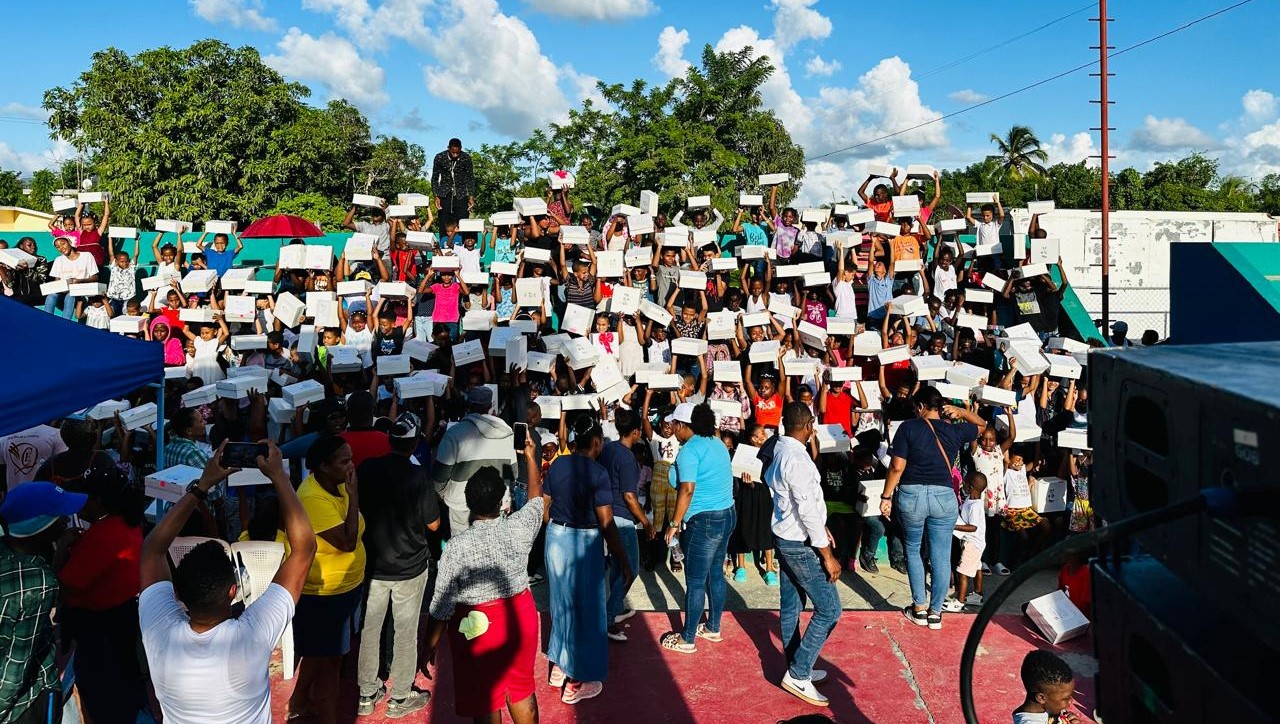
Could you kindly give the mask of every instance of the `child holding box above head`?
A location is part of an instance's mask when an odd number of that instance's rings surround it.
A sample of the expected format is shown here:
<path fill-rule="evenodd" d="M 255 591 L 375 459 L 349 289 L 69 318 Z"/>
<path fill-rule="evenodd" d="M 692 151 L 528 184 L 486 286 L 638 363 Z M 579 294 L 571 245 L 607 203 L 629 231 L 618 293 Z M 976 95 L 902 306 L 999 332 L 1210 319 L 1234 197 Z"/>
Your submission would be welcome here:
<path fill-rule="evenodd" d="M 975 228 L 976 242 L 978 247 L 1000 244 L 1000 232 L 1005 216 L 1001 203 L 997 194 L 994 204 L 989 203 L 982 205 L 980 213 L 980 221 L 976 221 L 972 213 L 973 209 L 970 205 L 965 207 L 965 218 L 968 223 Z M 1003 255 L 995 254 L 991 260 L 992 268 L 1002 268 L 1000 261 Z"/>
<path fill-rule="evenodd" d="M 180 278 L 185 270 L 184 255 L 180 254 L 176 246 L 168 243 L 161 245 L 161 240 L 165 232 L 157 231 L 152 243 L 152 251 L 157 263 L 156 275 L 164 279 L 171 279 Z"/>
<path fill-rule="evenodd" d="M 235 258 L 243 249 L 243 243 L 238 234 L 235 235 L 236 243 L 234 250 L 229 248 L 230 240 L 227 234 L 221 233 L 214 234 L 212 249 L 204 246 L 208 232 L 203 232 L 197 242 L 197 246 L 204 254 L 209 269 L 215 270 L 220 278 L 233 266 Z"/>
<path fill-rule="evenodd" d="M 385 211 L 386 203 L 384 200 L 382 208 L 371 208 L 368 212 L 368 221 L 355 221 L 357 208 L 354 204 L 350 206 L 341 226 L 348 230 L 361 233 L 371 234 L 377 237 L 375 247 L 381 252 L 386 253 L 390 247 L 390 226 L 387 221 Z"/>
<path fill-rule="evenodd" d="M 795 250 L 797 237 L 801 229 L 796 224 L 799 218 L 797 211 L 791 207 L 785 207 L 780 215 L 777 210 L 776 201 L 778 186 L 773 186 L 771 190 L 769 204 L 773 219 L 771 223 L 773 234 L 774 249 L 778 260 L 789 260 Z"/>
<path fill-rule="evenodd" d="M 913 233 L 914 218 L 910 217 L 899 218 L 900 234 L 890 241 L 890 269 L 893 276 L 895 288 L 911 287 L 914 294 L 927 294 L 929 290 L 929 282 L 919 269 L 903 271 L 899 267 L 901 261 L 917 264 L 921 261 L 921 248 L 931 236 L 930 227 L 921 223 L 921 232 Z"/>
<path fill-rule="evenodd" d="M 123 249 L 115 249 L 113 257 L 113 261 L 108 282 L 107 299 L 113 315 L 120 315 L 125 303 L 137 295 L 137 272 L 138 268 L 136 263 L 140 242 L 139 237 L 135 239 L 132 259 Z"/>
<path fill-rule="evenodd" d="M 891 192 L 896 185 L 898 171 L 895 167 L 889 179 L 894 185 L 879 184 L 873 189 L 870 197 L 866 194 L 869 183 L 877 177 L 873 175 L 869 175 L 858 189 L 858 194 L 866 207 L 873 211 L 876 221 L 890 221 L 892 212 L 892 203 Z"/>

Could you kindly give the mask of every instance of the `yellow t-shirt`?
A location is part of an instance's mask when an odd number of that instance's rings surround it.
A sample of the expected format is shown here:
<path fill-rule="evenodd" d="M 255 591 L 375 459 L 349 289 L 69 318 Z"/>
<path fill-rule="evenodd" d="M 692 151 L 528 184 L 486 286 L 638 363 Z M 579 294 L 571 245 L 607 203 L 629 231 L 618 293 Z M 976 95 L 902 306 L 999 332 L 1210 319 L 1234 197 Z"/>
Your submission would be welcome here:
<path fill-rule="evenodd" d="M 359 516 L 358 532 L 359 538 L 355 549 L 350 552 L 342 551 L 327 542 L 319 533 L 343 525 L 348 511 L 349 501 L 345 485 L 339 485 L 339 496 L 333 496 L 322 487 L 313 476 L 309 476 L 298 489 L 298 495 L 317 535 L 317 551 L 302 592 L 313 595 L 337 595 L 353 590 L 363 583 L 366 556 L 362 538 L 365 527 L 363 517 Z"/>

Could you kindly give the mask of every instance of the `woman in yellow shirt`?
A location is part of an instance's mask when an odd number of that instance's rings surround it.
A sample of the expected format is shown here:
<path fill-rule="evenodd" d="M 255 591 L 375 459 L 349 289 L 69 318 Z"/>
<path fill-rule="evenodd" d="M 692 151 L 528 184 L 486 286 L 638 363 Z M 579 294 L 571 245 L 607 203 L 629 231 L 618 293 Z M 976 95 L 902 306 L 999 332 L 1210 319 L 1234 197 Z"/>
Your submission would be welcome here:
<path fill-rule="evenodd" d="M 293 625 L 296 652 L 300 657 L 296 684 L 289 703 L 290 716 L 312 716 L 324 724 L 335 722 L 341 660 L 349 650 L 355 614 L 361 600 L 365 565 L 365 551 L 362 541 L 364 522 L 359 513 L 351 447 L 337 435 L 323 435 L 312 444 L 306 455 L 306 464 L 312 473 L 299 487 L 298 494 L 317 536 L 317 551 L 296 609 Z"/>

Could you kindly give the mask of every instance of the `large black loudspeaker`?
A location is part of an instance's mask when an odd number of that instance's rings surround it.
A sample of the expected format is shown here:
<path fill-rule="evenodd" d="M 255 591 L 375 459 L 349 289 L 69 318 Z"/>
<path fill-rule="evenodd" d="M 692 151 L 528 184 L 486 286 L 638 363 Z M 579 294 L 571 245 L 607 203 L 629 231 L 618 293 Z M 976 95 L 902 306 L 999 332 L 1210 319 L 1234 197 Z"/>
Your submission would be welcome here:
<path fill-rule="evenodd" d="M 1280 720 L 1280 698 L 1275 694 L 1276 654 L 1251 637 L 1251 626 L 1223 614 L 1205 597 L 1148 556 L 1124 560 L 1117 568 L 1096 562 L 1093 567 L 1094 643 L 1100 669 L 1096 678 L 1098 711 L 1105 724 L 1171 724 L 1211 722 L 1250 724 Z"/>
<path fill-rule="evenodd" d="M 1100 516 L 1113 522 L 1192 497 L 1205 487 L 1280 486 L 1280 342 L 1261 343 L 1158 347 L 1100 351 L 1090 354 L 1090 435 L 1095 459 L 1091 496 Z M 1280 510 L 1258 510 L 1229 520 L 1203 514 L 1160 526 L 1138 535 L 1139 545 L 1212 603 L 1243 622 L 1272 648 L 1280 650 L 1280 617 L 1273 615 L 1280 600 Z"/>

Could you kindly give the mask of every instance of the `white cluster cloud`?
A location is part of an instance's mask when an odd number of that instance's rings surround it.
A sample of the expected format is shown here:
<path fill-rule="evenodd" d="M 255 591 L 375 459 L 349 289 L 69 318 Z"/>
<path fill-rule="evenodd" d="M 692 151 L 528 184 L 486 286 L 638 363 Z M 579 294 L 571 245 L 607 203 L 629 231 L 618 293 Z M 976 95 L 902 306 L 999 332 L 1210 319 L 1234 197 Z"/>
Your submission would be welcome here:
<path fill-rule="evenodd" d="M 263 4 L 261 0 L 189 0 L 190 6 L 199 17 L 211 23 L 227 23 L 235 27 L 261 31 L 272 31 L 276 29 L 276 20 L 263 14 Z"/>
<path fill-rule="evenodd" d="M 652 65 L 667 76 L 673 78 L 683 76 L 690 64 L 683 56 L 684 50 L 689 41 L 689 32 L 683 29 L 677 31 L 675 27 L 668 25 L 661 32 L 658 39 L 658 50 L 652 59 Z"/>
<path fill-rule="evenodd" d="M 978 92 L 971 89 L 963 89 L 950 93 L 948 96 L 949 100 L 962 105 L 970 105 L 983 102 L 990 99 L 990 96 Z"/>
<path fill-rule="evenodd" d="M 597 21 L 616 22 L 645 16 L 653 13 L 656 9 L 651 0 L 525 0 L 528 5 L 539 12 L 549 15 L 565 17 L 582 21 Z"/>
<path fill-rule="evenodd" d="M 1220 145 L 1212 137 L 1182 118 L 1158 118 L 1149 114 L 1144 117 L 1143 125 L 1133 132 L 1129 145 L 1133 149 L 1145 151 L 1172 150 L 1209 150 Z"/>
<path fill-rule="evenodd" d="M 806 62 L 805 66 L 806 76 L 813 77 L 827 77 L 837 72 L 842 69 L 842 64 L 837 60 L 833 59 L 829 61 L 815 55 Z"/>
<path fill-rule="evenodd" d="M 0 141 L 0 168 L 18 172 L 25 175 L 41 169 L 58 167 L 67 160 L 74 157 L 76 153 L 71 144 L 59 138 L 43 151 L 31 152 L 12 148 L 8 143 Z"/>
<path fill-rule="evenodd" d="M 31 106 L 16 102 L 10 102 L 0 106 L 0 116 L 13 117 L 32 120 L 37 120 L 42 122 L 47 120 L 50 113 L 41 107 Z"/>
<path fill-rule="evenodd" d="M 789 48 L 804 40 L 822 40 L 832 33 L 832 21 L 812 8 L 818 0 L 771 0 L 771 4 L 775 8 L 773 37 L 782 48 Z"/>
<path fill-rule="evenodd" d="M 1047 152 L 1049 159 L 1047 166 L 1059 163 L 1075 164 L 1084 161 L 1090 166 L 1098 166 L 1100 160 L 1092 157 L 1100 153 L 1091 133 L 1082 131 L 1074 134 L 1068 138 L 1064 133 L 1053 133 L 1047 142 L 1042 144 L 1042 149 Z"/>
<path fill-rule="evenodd" d="M 1267 91 L 1259 89 L 1254 89 L 1245 93 L 1242 99 L 1242 105 L 1246 120 L 1257 122 L 1265 122 L 1274 119 L 1280 109 L 1280 102 L 1275 95 Z"/>
<path fill-rule="evenodd" d="M 351 42 L 332 33 L 326 33 L 317 38 L 303 32 L 298 27 L 291 27 L 278 44 L 280 54 L 265 56 L 264 62 L 284 75 L 316 82 L 323 86 L 331 97 L 344 98 L 362 107 L 378 109 L 389 100 L 385 89 L 385 72 L 374 60 L 363 57 Z"/>

